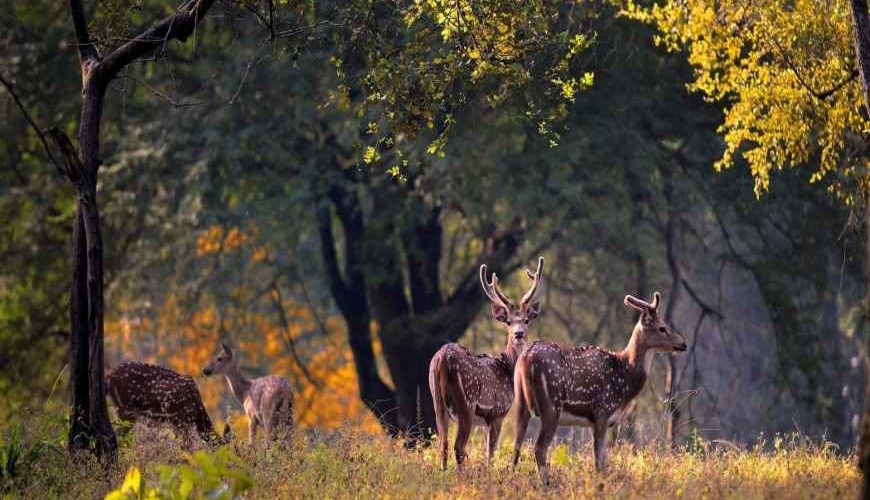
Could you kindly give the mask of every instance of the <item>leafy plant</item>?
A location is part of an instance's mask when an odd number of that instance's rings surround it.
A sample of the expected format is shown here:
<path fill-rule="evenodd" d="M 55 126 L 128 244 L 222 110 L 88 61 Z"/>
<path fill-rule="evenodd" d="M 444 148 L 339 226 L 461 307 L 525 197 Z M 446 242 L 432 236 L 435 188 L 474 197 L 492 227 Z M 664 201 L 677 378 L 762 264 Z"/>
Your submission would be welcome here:
<path fill-rule="evenodd" d="M 7 489 L 16 478 L 24 474 L 32 464 L 38 460 L 46 451 L 54 450 L 53 444 L 43 441 L 31 444 L 24 437 L 20 425 L 15 425 L 4 440 L 0 449 L 0 490 Z"/>
<path fill-rule="evenodd" d="M 253 486 L 253 481 L 248 471 L 243 468 L 243 461 L 226 447 L 222 447 L 212 452 L 201 450 L 191 454 L 184 454 L 188 464 L 178 465 L 159 465 L 155 468 L 159 473 L 156 484 L 150 485 L 146 484 L 138 467 L 134 466 L 130 467 L 121 486 L 106 495 L 105 500 L 147 499 L 160 500 L 181 500 L 207 498 L 225 500 L 239 498 L 240 494 Z"/>

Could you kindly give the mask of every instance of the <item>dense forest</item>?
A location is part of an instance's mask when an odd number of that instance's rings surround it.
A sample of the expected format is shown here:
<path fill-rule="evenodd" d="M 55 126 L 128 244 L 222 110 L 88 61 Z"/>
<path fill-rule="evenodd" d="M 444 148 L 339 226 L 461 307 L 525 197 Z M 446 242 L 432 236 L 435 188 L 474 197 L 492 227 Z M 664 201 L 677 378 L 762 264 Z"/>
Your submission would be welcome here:
<path fill-rule="evenodd" d="M 865 101 L 870 35 L 866 2 L 770 1 L 444 2 L 159 1 L 10 2 L 0 17 L 0 360 L 0 433 L 22 428 L 31 414 L 52 419 L 71 435 L 60 445 L 109 452 L 116 446 L 111 428 L 100 430 L 102 371 L 126 360 L 149 361 L 194 377 L 213 421 L 229 420 L 241 435 L 245 416 L 221 379 L 200 376 L 223 339 L 240 354 L 243 369 L 252 375 L 283 374 L 292 383 L 299 432 L 355 431 L 427 441 L 434 431 L 428 360 L 446 342 L 458 342 L 479 353 L 500 353 L 505 330 L 493 321 L 477 273 L 482 262 L 498 273 L 504 289 L 518 298 L 527 287 L 524 269 L 546 256 L 541 315 L 529 329 L 529 338 L 621 350 L 637 317 L 622 297 L 662 294 L 664 318 L 687 339 L 686 353 L 658 354 L 633 416 L 618 429 L 620 441 L 680 448 L 704 441 L 752 447 L 762 437 L 793 433 L 834 446 L 835 455 L 855 461 L 864 406 L 868 277 L 867 213 L 869 101 Z M 76 426 L 97 442 L 77 442 Z"/>

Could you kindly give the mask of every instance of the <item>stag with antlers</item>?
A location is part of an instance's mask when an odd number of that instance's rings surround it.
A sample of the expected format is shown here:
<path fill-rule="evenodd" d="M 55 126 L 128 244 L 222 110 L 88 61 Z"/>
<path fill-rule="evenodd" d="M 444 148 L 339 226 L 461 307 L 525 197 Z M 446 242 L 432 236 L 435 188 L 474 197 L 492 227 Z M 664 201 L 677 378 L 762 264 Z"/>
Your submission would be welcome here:
<path fill-rule="evenodd" d="M 447 468 L 449 418 L 458 422 L 458 434 L 454 445 L 457 466 L 461 468 L 466 457 L 465 448 L 473 425 L 487 426 L 487 463 L 491 459 L 497 444 L 503 420 L 510 408 L 513 400 L 513 375 L 515 363 L 525 346 L 528 326 L 540 314 L 540 301 L 538 297 L 542 276 L 544 259 L 540 256 L 536 272 L 526 271 L 532 282 L 529 289 L 517 306 L 500 290 L 496 273 L 492 274 L 491 280 L 486 280 L 486 264 L 480 266 L 480 281 L 486 295 L 491 303 L 491 312 L 494 319 L 505 324 L 507 331 L 507 342 L 504 352 L 496 356 L 472 354 L 467 348 L 455 343 L 445 344 L 433 357 L 430 363 L 429 382 L 432 395 L 441 452 L 441 469 Z"/>
<path fill-rule="evenodd" d="M 626 348 L 619 352 L 610 352 L 594 345 L 579 347 L 563 347 L 554 343 L 540 341 L 530 344 L 517 361 L 515 377 L 515 399 L 517 407 L 517 430 L 513 460 L 516 466 L 532 412 L 541 418 L 541 426 L 535 446 L 535 458 L 542 481 L 547 484 L 549 480 L 547 452 L 559 425 L 592 426 L 596 469 L 603 470 L 607 464 L 606 429 L 620 422 L 632 409 L 632 402 L 645 385 L 655 351 L 686 351 L 685 339 L 661 319 L 658 312 L 661 295 L 656 291 L 651 304 L 627 294 L 624 300 L 625 304 L 638 310 L 640 315 Z"/>

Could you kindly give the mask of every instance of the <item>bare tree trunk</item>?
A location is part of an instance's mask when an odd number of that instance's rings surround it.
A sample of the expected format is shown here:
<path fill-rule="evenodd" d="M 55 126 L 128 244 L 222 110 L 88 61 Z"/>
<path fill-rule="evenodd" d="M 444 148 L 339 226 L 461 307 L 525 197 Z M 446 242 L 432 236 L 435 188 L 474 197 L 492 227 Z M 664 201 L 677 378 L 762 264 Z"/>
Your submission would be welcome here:
<path fill-rule="evenodd" d="M 867 114 L 870 118 L 870 17 L 867 0 L 851 0 L 852 24 L 857 63 Z M 859 461 L 864 477 L 862 489 L 862 498 L 870 500 L 870 383 L 865 382 L 865 390 L 864 407 L 859 444 Z M 870 193 L 865 193 L 865 220 L 867 241 L 866 245 L 867 259 L 866 265 L 867 281 L 867 290 L 864 305 L 864 320 L 865 330 L 870 322 Z M 868 337 L 866 352 L 870 352 L 870 337 Z M 870 374 L 870 369 L 866 369 L 866 373 Z"/>
<path fill-rule="evenodd" d="M 78 139 L 80 148 L 78 154 L 66 134 L 56 128 L 50 132 L 62 153 L 68 178 L 77 190 L 77 209 L 73 234 L 73 278 L 70 303 L 71 338 L 70 353 L 72 396 L 68 445 L 71 452 L 90 448 L 108 463 L 114 463 L 117 456 L 117 441 L 109 419 L 106 403 L 104 356 L 103 248 L 97 199 L 97 177 L 100 164 L 100 129 L 105 94 L 109 83 L 122 68 L 173 39 L 186 40 L 214 0 L 189 0 L 177 9 L 174 14 L 153 25 L 103 58 L 99 54 L 88 33 L 88 23 L 81 0 L 69 0 L 82 81 L 82 100 Z"/>
<path fill-rule="evenodd" d="M 72 259 L 73 273 L 69 311 L 71 328 L 70 343 L 71 387 L 71 402 L 70 425 L 68 440 L 68 448 L 72 451 L 86 449 L 91 435 L 90 428 L 88 328 L 87 323 L 87 260 L 86 241 L 82 208 L 78 204 L 74 222 L 72 245 Z"/>
<path fill-rule="evenodd" d="M 327 203 L 318 210 L 318 223 L 322 257 L 331 293 L 346 324 L 349 344 L 355 365 L 360 398 L 379 421 L 389 435 L 396 435 L 400 430 L 395 393 L 380 377 L 372 344 L 371 325 L 371 314 L 366 294 L 366 283 L 362 268 L 364 228 L 361 210 L 356 196 L 350 191 L 332 189 L 329 197 L 334 205 L 343 229 L 345 246 L 344 253 L 344 266 L 340 265 L 332 228 L 332 215 Z"/>

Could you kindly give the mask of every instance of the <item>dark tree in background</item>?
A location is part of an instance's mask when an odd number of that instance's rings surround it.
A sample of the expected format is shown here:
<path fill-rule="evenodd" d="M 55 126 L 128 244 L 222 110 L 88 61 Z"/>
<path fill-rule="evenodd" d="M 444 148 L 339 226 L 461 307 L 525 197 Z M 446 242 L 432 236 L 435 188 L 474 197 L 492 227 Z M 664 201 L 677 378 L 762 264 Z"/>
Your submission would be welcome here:
<path fill-rule="evenodd" d="M 322 256 L 332 295 L 346 323 L 359 381 L 361 398 L 386 426 L 388 430 L 417 436 L 432 433 L 434 417 L 428 383 L 428 364 L 432 356 L 444 343 L 459 341 L 477 315 L 484 297 L 479 287 L 477 267 L 461 270 L 459 283 L 445 295 L 440 271 L 443 255 L 442 208 L 427 203 L 415 190 L 413 181 L 400 183 L 349 169 L 338 168 L 325 177 L 334 181 L 325 187 L 326 202 L 319 209 L 318 224 Z M 524 222 L 516 220 L 505 222 L 483 237 L 485 247 L 478 260 L 487 264 L 500 273 L 519 267 L 520 263 L 515 257 L 524 233 Z M 392 390 L 378 375 L 372 346 L 372 319 L 377 322 L 385 359 L 395 386 Z M 339 222 L 344 243 L 344 258 L 340 260 L 333 231 L 333 213 Z M 372 199 L 371 213 L 365 216 L 358 192 L 362 188 Z M 405 287 L 405 275 L 410 286 Z"/>

